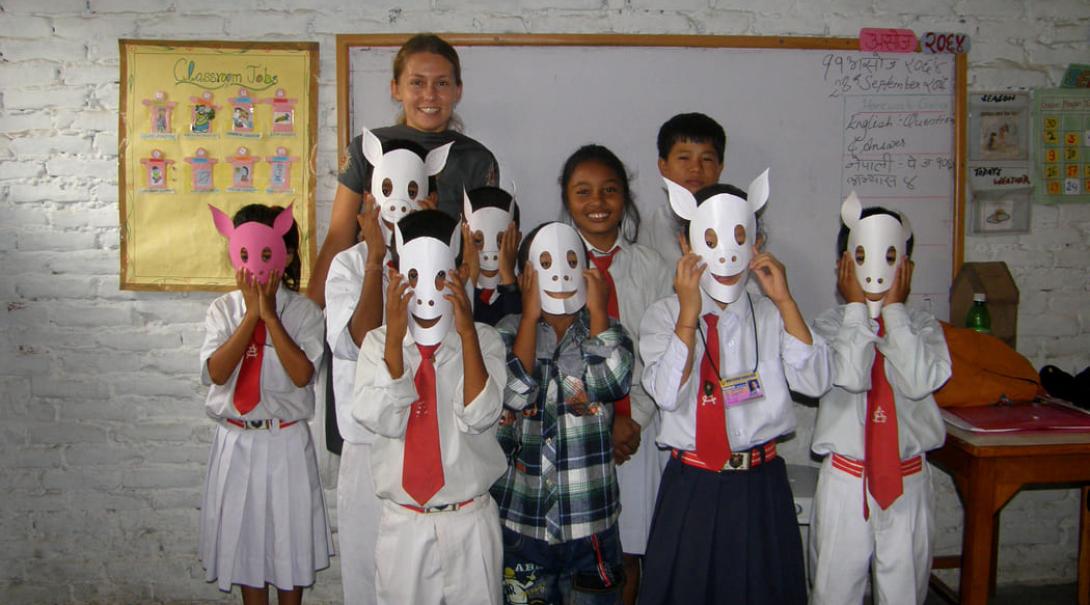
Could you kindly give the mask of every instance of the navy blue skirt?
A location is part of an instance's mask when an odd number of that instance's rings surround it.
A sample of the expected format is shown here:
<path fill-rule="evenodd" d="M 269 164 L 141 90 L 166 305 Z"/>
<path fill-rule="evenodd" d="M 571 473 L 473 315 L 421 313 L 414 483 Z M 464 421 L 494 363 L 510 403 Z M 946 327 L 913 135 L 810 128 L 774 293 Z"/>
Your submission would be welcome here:
<path fill-rule="evenodd" d="M 803 551 L 784 460 L 778 457 L 749 471 L 713 473 L 688 466 L 672 457 L 662 477 L 648 543 L 639 600 L 640 605 L 692 604 L 785 605 L 807 603 Z"/>

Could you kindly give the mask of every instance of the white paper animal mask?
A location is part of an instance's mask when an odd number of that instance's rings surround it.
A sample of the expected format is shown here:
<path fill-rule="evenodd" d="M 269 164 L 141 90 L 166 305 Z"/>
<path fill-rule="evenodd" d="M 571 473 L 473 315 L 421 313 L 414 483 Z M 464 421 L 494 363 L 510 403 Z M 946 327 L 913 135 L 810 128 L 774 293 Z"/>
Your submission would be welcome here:
<path fill-rule="evenodd" d="M 841 218 L 849 230 L 847 251 L 855 265 L 855 276 L 865 294 L 883 294 L 892 287 L 898 265 L 906 254 L 907 242 L 913 233 L 907 217 L 899 212 L 900 220 L 888 214 L 873 214 L 861 219 L 863 209 L 859 200 L 853 190 L 841 205 Z M 869 296 L 866 302 L 870 318 L 878 318 L 882 307 L 882 300 L 871 300 Z"/>
<path fill-rule="evenodd" d="M 734 303 L 744 292 L 757 235 L 756 230 L 756 212 L 762 208 L 769 196 L 768 168 L 748 186 L 747 199 L 726 193 L 715 194 L 698 205 L 693 194 L 680 185 L 665 178 L 672 210 L 681 218 L 690 221 L 688 235 L 692 251 L 701 256 L 707 267 L 700 280 L 701 288 L 712 298 L 722 303 Z"/>
<path fill-rule="evenodd" d="M 463 214 L 471 232 L 475 238 L 479 236 L 483 242 L 479 252 L 480 271 L 476 286 L 483 289 L 495 289 L 499 284 L 499 260 L 500 238 L 506 229 L 514 220 L 516 203 L 510 194 L 496 187 L 482 187 L 469 192 L 464 192 L 463 201 Z"/>
<path fill-rule="evenodd" d="M 254 274 L 259 284 L 266 284 L 272 272 L 283 271 L 287 264 L 287 251 L 283 237 L 290 229 L 293 223 L 291 204 L 278 214 L 272 227 L 257 221 L 249 221 L 235 227 L 231 218 L 224 212 L 209 204 L 216 229 L 229 240 L 229 254 L 232 265 L 236 270 L 245 268 Z"/>
<path fill-rule="evenodd" d="M 538 286 L 542 311 L 556 315 L 574 313 L 586 305 L 586 288 L 583 273 L 586 267 L 586 254 L 584 244 L 577 231 L 569 225 L 557 222 L 545 224 L 538 230 L 529 249 L 529 259 L 537 272 Z"/>
<path fill-rule="evenodd" d="M 419 212 L 409 221 L 404 234 L 400 222 L 395 224 L 394 233 L 400 273 L 408 279 L 412 293 L 408 309 L 410 315 L 408 328 L 415 342 L 422 345 L 434 345 L 441 342 L 451 327 L 454 314 L 452 304 L 443 297 L 446 293 L 445 282 L 449 272 L 456 270 L 457 252 L 461 247 L 460 228 L 456 221 L 438 210 Z M 428 327 L 422 327 L 416 319 L 425 320 L 439 319 L 435 324 Z"/>
<path fill-rule="evenodd" d="M 368 128 L 363 128 L 362 144 L 364 156 L 373 167 L 370 190 L 380 208 L 380 217 L 389 223 L 394 225 L 405 215 L 420 208 L 420 202 L 429 195 L 429 176 L 434 176 L 443 170 L 452 142 L 433 149 L 423 159 L 418 153 L 406 148 L 397 148 L 383 154 L 382 142 Z M 384 234 L 388 243 L 390 239 L 389 230 L 383 225 Z"/>

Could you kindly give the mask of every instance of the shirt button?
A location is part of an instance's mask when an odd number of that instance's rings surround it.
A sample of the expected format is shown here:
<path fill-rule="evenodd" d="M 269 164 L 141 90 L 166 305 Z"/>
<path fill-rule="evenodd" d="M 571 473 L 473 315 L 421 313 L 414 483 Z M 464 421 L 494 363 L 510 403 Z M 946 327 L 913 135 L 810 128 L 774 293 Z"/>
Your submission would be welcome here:
<path fill-rule="evenodd" d="M 729 342 L 727 343 L 729 348 L 734 348 L 735 346 L 735 340 L 732 339 L 727 341 Z"/>

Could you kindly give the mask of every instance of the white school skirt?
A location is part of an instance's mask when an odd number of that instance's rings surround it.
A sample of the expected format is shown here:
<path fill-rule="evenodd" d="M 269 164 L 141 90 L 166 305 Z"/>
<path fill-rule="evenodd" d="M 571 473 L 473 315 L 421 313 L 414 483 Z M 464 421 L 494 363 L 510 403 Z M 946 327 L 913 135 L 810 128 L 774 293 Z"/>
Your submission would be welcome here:
<path fill-rule="evenodd" d="M 216 426 L 211 448 L 201 514 L 199 553 L 208 582 L 218 581 L 219 589 L 228 593 L 234 583 L 261 588 L 270 583 L 282 591 L 313 584 L 316 571 L 328 567 L 333 547 L 310 429 L 304 420 L 283 429 L 245 430 Z"/>

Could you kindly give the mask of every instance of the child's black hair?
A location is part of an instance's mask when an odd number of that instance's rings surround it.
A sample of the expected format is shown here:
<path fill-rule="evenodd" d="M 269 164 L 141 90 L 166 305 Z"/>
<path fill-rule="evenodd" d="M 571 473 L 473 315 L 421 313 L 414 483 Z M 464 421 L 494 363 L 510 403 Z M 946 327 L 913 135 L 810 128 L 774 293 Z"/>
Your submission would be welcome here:
<path fill-rule="evenodd" d="M 293 221 L 291 227 L 283 236 L 286 249 L 291 255 L 291 260 L 284 269 L 282 279 L 284 286 L 293 291 L 299 291 L 301 276 L 301 261 L 299 251 L 299 232 L 297 223 Z M 284 209 L 280 206 L 271 206 L 260 204 L 250 204 L 243 207 L 236 212 L 231 220 L 236 228 L 245 222 L 257 222 L 272 227 L 275 220 Z"/>
<path fill-rule="evenodd" d="M 703 188 L 694 194 L 697 206 L 698 206 L 708 199 L 717 195 L 724 194 L 729 194 L 747 201 L 748 197 L 748 193 L 733 185 L 725 183 L 716 183 Z M 755 238 L 764 238 L 763 223 L 761 216 L 763 213 L 763 208 L 755 214 L 755 219 L 756 231 Z M 676 220 L 681 232 L 687 241 L 689 241 L 689 231 L 690 221 L 681 218 L 675 215 Z"/>
<path fill-rule="evenodd" d="M 407 214 L 398 221 L 396 228 L 401 232 L 404 244 L 421 237 L 431 237 L 451 246 L 454 232 L 459 226 L 458 221 L 446 213 L 436 209 L 423 209 L 418 211 Z M 399 251 L 396 245 L 396 237 L 395 244 L 391 252 L 393 265 L 399 268 Z M 460 265 L 462 261 L 462 249 L 460 245 L 454 252 L 456 257 L 455 261 L 456 265 Z"/>
<path fill-rule="evenodd" d="M 519 271 L 523 271 L 528 261 L 529 263 L 529 250 L 538 232 L 543 228 L 549 225 L 559 223 L 556 221 L 551 221 L 539 225 L 530 231 L 522 240 L 517 255 L 517 264 Z M 586 253 L 586 247 L 584 242 L 584 253 Z"/>
<path fill-rule="evenodd" d="M 641 220 L 640 214 L 631 191 L 629 174 L 623 162 L 610 150 L 602 145 L 590 144 L 579 148 L 565 161 L 559 180 L 562 200 L 562 216 L 570 216 L 568 205 L 567 186 L 571 179 L 575 169 L 583 163 L 596 162 L 606 167 L 616 174 L 618 180 L 622 183 L 623 211 L 624 215 L 620 225 L 620 234 L 628 243 L 634 243 L 638 237 Z"/>
<path fill-rule="evenodd" d="M 892 216 L 901 224 L 901 214 L 881 206 L 871 206 L 863 209 L 860 214 L 860 219 L 881 214 Z M 841 257 L 847 249 L 847 245 L 850 231 L 849 227 L 841 220 L 837 240 L 837 258 Z M 907 241 L 905 247 L 905 254 L 911 258 L 914 246 L 914 234 L 912 234 Z"/>
<path fill-rule="evenodd" d="M 673 146 L 680 141 L 686 141 L 711 144 L 715 150 L 720 164 L 724 161 L 726 138 L 723 128 L 713 119 L 703 113 L 683 113 L 674 116 L 665 122 L 660 128 L 657 139 L 659 159 L 666 160 Z"/>
<path fill-rule="evenodd" d="M 505 211 L 512 212 L 513 221 L 517 228 L 520 223 L 520 211 L 517 203 L 511 203 L 515 200 L 510 193 L 498 187 L 492 186 L 482 186 L 469 191 L 465 194 L 469 197 L 471 207 L 474 211 L 489 207 L 493 207 Z M 462 220 L 469 220 L 463 213 Z"/>

